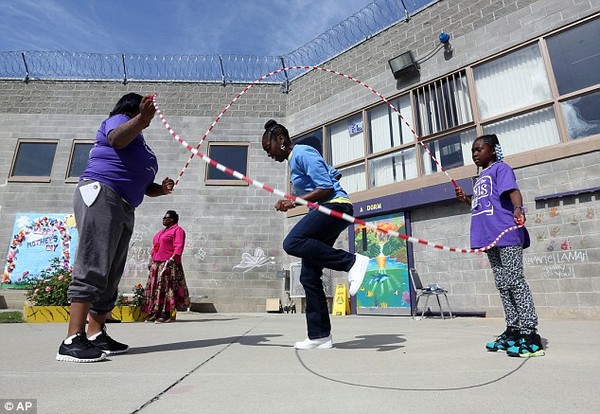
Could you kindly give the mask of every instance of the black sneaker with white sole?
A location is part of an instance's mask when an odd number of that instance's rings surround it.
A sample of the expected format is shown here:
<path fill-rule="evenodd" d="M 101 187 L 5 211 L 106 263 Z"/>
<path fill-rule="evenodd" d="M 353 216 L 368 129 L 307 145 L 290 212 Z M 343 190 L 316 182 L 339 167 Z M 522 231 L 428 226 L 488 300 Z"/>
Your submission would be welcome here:
<path fill-rule="evenodd" d="M 97 362 L 106 359 L 106 353 L 95 346 L 87 338 L 85 332 L 77 332 L 75 337 L 70 340 L 70 344 L 62 341 L 55 359 L 59 361 L 84 363 L 91 362 Z"/>
<path fill-rule="evenodd" d="M 111 338 L 106 332 L 106 327 L 104 326 L 100 334 L 94 338 L 91 342 L 95 347 L 103 351 L 108 355 L 125 353 L 129 350 L 129 346 L 125 344 L 119 342 Z"/>

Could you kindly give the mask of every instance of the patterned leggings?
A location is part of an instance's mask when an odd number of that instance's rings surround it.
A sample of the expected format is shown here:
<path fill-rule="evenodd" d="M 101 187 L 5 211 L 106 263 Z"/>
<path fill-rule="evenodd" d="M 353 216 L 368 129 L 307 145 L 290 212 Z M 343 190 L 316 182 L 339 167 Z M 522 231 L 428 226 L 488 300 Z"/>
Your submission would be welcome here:
<path fill-rule="evenodd" d="M 496 287 L 499 291 L 500 296 L 504 309 L 506 324 L 511 327 L 519 329 L 522 334 L 529 334 L 536 331 L 538 320 L 532 296 L 531 291 L 524 277 L 523 268 L 523 248 L 520 246 L 512 246 L 494 247 L 486 251 L 494 275 Z"/>

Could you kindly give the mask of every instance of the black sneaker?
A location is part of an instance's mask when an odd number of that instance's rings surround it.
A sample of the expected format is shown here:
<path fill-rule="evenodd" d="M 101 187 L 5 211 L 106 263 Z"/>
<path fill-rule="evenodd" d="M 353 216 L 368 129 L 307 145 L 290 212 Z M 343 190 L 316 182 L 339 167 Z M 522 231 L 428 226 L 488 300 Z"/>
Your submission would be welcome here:
<path fill-rule="evenodd" d="M 108 355 L 125 353 L 129 350 L 129 346 L 114 340 L 106 333 L 106 327 L 104 326 L 100 334 L 93 340 L 90 342 L 96 347 L 104 352 Z"/>
<path fill-rule="evenodd" d="M 505 351 L 509 348 L 515 345 L 520 335 L 519 330 L 511 327 L 506 327 L 508 328 L 493 341 L 486 344 L 486 349 L 493 352 L 500 351 Z"/>
<path fill-rule="evenodd" d="M 545 355 L 545 353 L 540 335 L 535 332 L 521 336 L 514 346 L 508 348 L 506 352 L 508 356 L 515 357 L 523 357 L 525 358 Z"/>
<path fill-rule="evenodd" d="M 100 361 L 106 358 L 106 353 L 96 347 L 92 342 L 88 340 L 84 332 L 77 332 L 75 338 L 72 339 L 69 345 L 62 341 L 55 359 L 60 361 L 84 363 L 89 362 L 95 362 Z"/>

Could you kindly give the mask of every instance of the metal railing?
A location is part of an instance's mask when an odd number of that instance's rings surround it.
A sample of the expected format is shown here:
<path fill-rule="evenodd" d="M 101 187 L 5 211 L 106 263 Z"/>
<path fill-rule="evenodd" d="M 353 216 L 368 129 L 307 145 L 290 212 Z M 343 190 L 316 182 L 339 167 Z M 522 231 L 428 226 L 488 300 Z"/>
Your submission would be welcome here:
<path fill-rule="evenodd" d="M 0 52 L 0 79 L 30 81 L 34 80 L 107 81 L 133 82 L 138 81 L 177 82 L 190 82 L 245 83 L 253 81 L 268 73 L 287 66 L 317 66 L 400 21 L 409 19 L 415 13 L 440 0 L 375 0 L 359 11 L 303 46 L 283 56 L 203 55 L 151 55 L 129 54 L 103 54 L 80 52 L 56 51 L 14 51 Z M 304 71 L 296 71 L 288 80 L 288 74 L 284 72 L 277 73 L 265 83 L 282 83 L 301 75 Z"/>

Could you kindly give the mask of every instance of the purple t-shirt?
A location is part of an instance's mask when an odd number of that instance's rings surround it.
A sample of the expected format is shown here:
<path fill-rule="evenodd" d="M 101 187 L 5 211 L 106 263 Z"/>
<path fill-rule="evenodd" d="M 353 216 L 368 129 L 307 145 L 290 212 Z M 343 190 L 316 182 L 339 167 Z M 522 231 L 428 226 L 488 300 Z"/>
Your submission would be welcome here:
<path fill-rule="evenodd" d="M 497 162 L 490 167 L 482 171 L 473 188 L 471 230 L 471 248 L 481 248 L 492 244 L 502 231 L 515 225 L 513 215 L 513 206 L 508 191 L 518 189 L 515 174 L 511 167 L 503 162 Z M 498 240 L 495 246 L 529 245 L 527 230 L 523 228 L 509 231 Z"/>
<path fill-rule="evenodd" d="M 159 167 L 155 155 L 145 142 L 142 134 L 138 134 L 130 144 L 121 149 L 116 149 L 109 144 L 108 137 L 109 132 L 131 119 L 126 115 L 118 114 L 103 121 L 96 135 L 96 143 L 90 151 L 87 167 L 79 179 L 96 180 L 110 187 L 119 193 L 122 198 L 135 208 L 141 204 L 147 188 L 154 180 Z"/>

